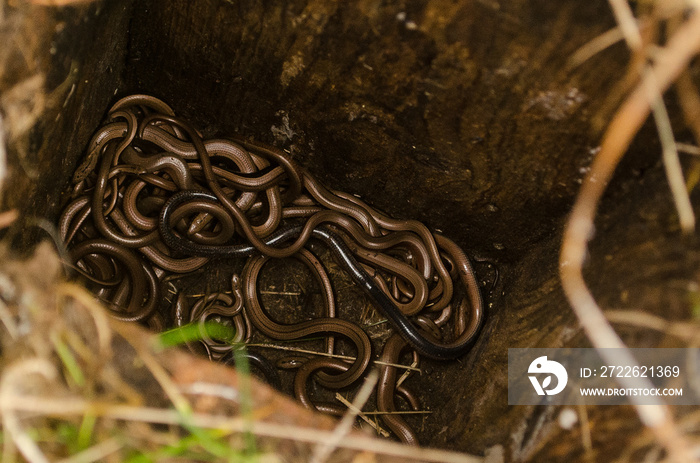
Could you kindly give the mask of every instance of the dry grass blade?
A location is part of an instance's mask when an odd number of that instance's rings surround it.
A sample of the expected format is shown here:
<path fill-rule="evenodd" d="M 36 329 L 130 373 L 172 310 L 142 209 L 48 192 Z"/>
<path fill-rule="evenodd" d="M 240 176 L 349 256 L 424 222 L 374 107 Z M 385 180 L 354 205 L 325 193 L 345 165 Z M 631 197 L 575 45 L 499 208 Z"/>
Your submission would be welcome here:
<path fill-rule="evenodd" d="M 334 430 L 331 439 L 323 443 L 316 446 L 312 455 L 311 463 L 324 463 L 332 453 L 338 446 L 339 442 L 349 433 L 354 423 L 357 416 L 373 391 L 378 379 L 378 372 L 374 369 L 365 379 L 363 384 L 352 403 L 352 405 L 344 415 Z"/>
<path fill-rule="evenodd" d="M 681 143 L 677 143 L 676 145 L 679 152 L 683 152 L 687 154 L 695 155 L 696 156 L 700 155 L 700 147 L 694 145 Z"/>
<path fill-rule="evenodd" d="M 30 3 L 41 6 L 56 7 L 70 6 L 75 5 L 89 3 L 93 2 L 95 0 L 30 0 Z"/>
<path fill-rule="evenodd" d="M 577 406 L 578 414 L 580 418 L 581 426 L 581 436 L 583 448 L 584 448 L 588 459 L 591 461 L 595 461 L 592 453 L 593 447 L 592 442 L 591 429 L 590 424 L 588 419 L 588 415 L 585 403 L 584 404 L 582 400 Z"/>
<path fill-rule="evenodd" d="M 403 374 L 399 377 L 396 383 L 396 387 L 400 386 L 407 380 L 411 373 L 412 369 L 417 369 L 420 373 L 420 369 L 418 367 L 419 362 L 417 356 L 412 362 L 410 366 L 412 368 L 410 369 L 406 369 Z"/>
<path fill-rule="evenodd" d="M 7 156 L 5 136 L 5 130 L 2 115 L 0 115 L 0 199 L 2 193 L 5 179 L 7 175 Z"/>
<path fill-rule="evenodd" d="M 593 234 L 594 228 L 593 222 L 600 199 L 615 169 L 634 136 L 650 113 L 651 107 L 648 90 L 652 76 L 659 94 L 663 93 L 684 69 L 700 47 L 700 15 L 696 10 L 684 24 L 680 26 L 669 40 L 663 52 L 658 54 L 655 66 L 626 100 L 614 116 L 603 138 L 601 148 L 584 180 L 566 227 L 560 255 L 560 275 L 565 293 L 587 335 L 595 347 L 625 347 L 606 319 L 589 290 L 583 278 L 582 270 L 588 243 Z M 637 412 L 644 424 L 651 428 L 672 457 L 679 461 L 688 461 L 690 447 L 684 438 L 673 424 L 668 410 L 663 406 L 646 406 L 636 405 Z M 621 378 L 623 387 L 649 387 L 646 381 L 633 378 Z M 628 353 L 624 359 L 614 359 L 632 365 L 637 364 Z M 620 24 L 623 32 L 628 25 Z M 606 362 L 611 360 L 604 354 Z M 610 2 L 616 4 L 625 2 Z"/>
<path fill-rule="evenodd" d="M 693 232 L 695 225 L 695 217 L 689 196 L 686 191 L 685 182 L 669 117 L 661 95 L 656 84 L 653 73 L 647 70 L 648 78 L 644 79 L 648 90 L 655 122 L 662 146 L 662 154 L 667 177 L 679 217 L 681 228 L 687 233 Z"/>
<path fill-rule="evenodd" d="M 13 315 L 5 304 L 4 301 L 0 300 L 0 321 L 5 327 L 8 333 L 13 339 L 17 339 L 19 336 L 19 329 Z"/>
<path fill-rule="evenodd" d="M 2 422 L 4 431 L 9 435 L 4 442 L 7 446 L 10 439 L 26 460 L 31 463 L 49 463 L 48 459 L 34 441 L 21 426 L 19 417 L 17 416 L 13 407 L 16 394 L 15 390 L 20 388 L 20 384 L 29 377 L 39 374 L 50 380 L 56 376 L 56 371 L 51 363 L 43 359 L 36 358 L 27 360 L 22 360 L 6 368 L 0 381 L 0 409 L 2 413 Z"/>
<path fill-rule="evenodd" d="M 184 418 L 177 410 L 90 402 L 81 398 L 67 398 L 55 399 L 38 396 L 26 396 L 18 394 L 7 394 L 4 411 L 20 411 L 38 413 L 46 416 L 63 417 L 90 413 L 96 416 L 120 420 L 180 426 L 183 422 Z M 186 418 L 189 425 L 234 433 L 251 432 L 255 435 L 317 444 L 326 442 L 333 437 L 333 432 L 291 425 L 256 421 L 251 423 L 243 417 L 232 417 L 193 413 Z M 451 451 L 419 448 L 408 446 L 371 437 L 351 434 L 346 436 L 337 444 L 342 448 L 363 451 L 369 449 L 376 454 L 405 458 L 408 461 L 417 461 L 451 463 L 483 463 L 483 458 Z"/>
<path fill-rule="evenodd" d="M 639 49 L 642 45 L 642 38 L 633 13 L 627 0 L 608 0 L 619 27 L 625 40 L 630 48 L 633 50 Z"/>
<path fill-rule="evenodd" d="M 99 443 L 91 447 L 68 458 L 61 460 L 56 463 L 91 463 L 97 461 L 104 461 L 104 459 L 110 455 L 119 451 L 123 446 L 117 439 L 113 438 Z"/>
<path fill-rule="evenodd" d="M 176 409 L 183 417 L 188 416 L 192 413 L 192 408 L 186 397 L 182 394 L 177 386 L 172 380 L 166 371 L 163 367 L 150 352 L 137 342 L 132 342 L 131 336 L 121 330 L 121 323 L 115 321 L 112 325 L 114 329 L 132 345 L 145 365 L 159 384 Z"/>
<path fill-rule="evenodd" d="M 570 68 L 574 68 L 580 65 L 602 51 L 618 42 L 624 38 L 624 35 L 619 27 L 615 27 L 601 34 L 585 44 L 574 53 L 569 60 L 568 64 Z"/>
<path fill-rule="evenodd" d="M 335 393 L 335 398 L 344 405 L 350 410 L 354 408 L 357 409 L 358 415 L 360 419 L 361 419 L 376 431 L 377 434 L 386 437 L 390 437 L 390 433 L 381 427 L 375 417 L 374 421 L 368 418 L 368 415 L 376 414 L 376 412 L 363 412 L 356 407 L 339 393 Z"/>
<path fill-rule="evenodd" d="M 696 323 L 684 322 L 671 322 L 652 314 L 636 310 L 605 310 L 605 315 L 610 322 L 618 324 L 623 324 L 643 328 L 651 329 L 669 334 L 695 345 L 700 341 L 700 328 Z"/>
<path fill-rule="evenodd" d="M 111 358 L 111 348 L 112 334 L 107 316 L 102 306 L 96 301 L 95 297 L 84 288 L 72 283 L 62 283 L 56 287 L 56 292 L 58 296 L 69 297 L 73 299 L 86 309 L 91 316 L 95 324 L 98 337 L 98 344 L 100 347 L 100 356 L 103 358 Z"/>

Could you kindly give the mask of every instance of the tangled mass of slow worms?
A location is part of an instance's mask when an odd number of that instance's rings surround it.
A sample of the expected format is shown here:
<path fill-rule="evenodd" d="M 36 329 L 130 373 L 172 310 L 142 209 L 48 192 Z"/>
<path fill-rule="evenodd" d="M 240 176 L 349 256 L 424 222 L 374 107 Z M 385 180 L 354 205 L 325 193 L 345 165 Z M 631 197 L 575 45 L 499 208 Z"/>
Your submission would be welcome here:
<path fill-rule="evenodd" d="M 456 359 L 467 352 L 477 336 L 484 317 L 482 298 L 470 261 L 458 245 L 417 221 L 392 219 L 351 194 L 328 189 L 279 149 L 241 138 L 206 139 L 162 101 L 149 95 L 132 95 L 119 100 L 109 111 L 105 123 L 93 134 L 84 160 L 74 174 L 71 200 L 60 216 L 59 229 L 77 273 L 117 319 L 145 323 L 158 330 L 189 325 L 200 327 L 201 339 L 188 342 L 189 348 L 219 362 L 233 363 L 235 349 L 258 334 L 275 341 L 293 341 L 311 337 L 323 339 L 323 356 L 295 357 L 282 366 L 296 368 L 293 384 L 294 395 L 307 407 L 334 414 L 343 414 L 345 406 L 311 399 L 310 387 L 337 391 L 358 383 L 376 360 L 380 375 L 376 390 L 376 409 L 386 427 L 404 442 L 417 444 L 416 433 L 396 411 L 398 398 L 406 401 L 409 408 L 419 409 L 419 400 L 404 384 L 397 384 L 397 366 L 402 354 L 413 350 L 413 356 L 443 360 Z M 323 294 L 323 316 L 294 323 L 277 323 L 263 305 L 258 278 L 268 261 L 291 257 L 306 267 Z M 393 331 L 381 346 L 374 346 L 363 326 L 339 315 L 330 276 L 317 250 L 318 245 L 332 256 L 332 260 L 366 295 L 374 308 L 387 319 Z M 165 287 L 211 263 L 231 258 L 245 263 L 241 272 L 228 275 L 229 287 L 202 295 L 192 304 L 184 288 L 166 302 Z M 279 387 L 278 367 L 253 348 L 245 350 L 251 366 L 273 385 Z M 233 328 L 229 339 L 217 339 L 207 331 L 205 322 L 212 320 Z M 355 348 L 352 360 L 337 358 L 338 339 Z"/>

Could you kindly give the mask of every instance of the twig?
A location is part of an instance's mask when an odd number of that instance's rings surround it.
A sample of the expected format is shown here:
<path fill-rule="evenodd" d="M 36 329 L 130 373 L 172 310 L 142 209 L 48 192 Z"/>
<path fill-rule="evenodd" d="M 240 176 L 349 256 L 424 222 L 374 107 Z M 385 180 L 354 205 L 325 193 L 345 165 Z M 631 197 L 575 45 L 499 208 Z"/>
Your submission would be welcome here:
<path fill-rule="evenodd" d="M 599 201 L 615 169 L 631 140 L 640 128 L 650 111 L 647 82 L 648 76 L 644 76 L 643 81 L 626 100 L 613 118 L 603 138 L 601 148 L 585 178 L 566 226 L 560 256 L 560 275 L 564 291 L 586 334 L 596 348 L 613 347 L 626 348 L 624 344 L 606 320 L 584 281 L 582 271 L 588 243 L 594 231 L 593 222 Z M 665 53 L 659 56 L 651 74 L 655 78 L 659 93 L 663 93 L 686 66 L 700 46 L 700 14 L 694 11 L 689 19 L 680 27 L 668 41 Z M 686 461 L 689 456 L 689 446 L 684 438 L 673 425 L 668 409 L 662 405 L 649 406 L 636 403 L 635 407 L 643 424 L 651 428 L 672 457 L 680 461 Z M 613 350 L 604 350 L 600 353 L 606 361 L 621 361 L 625 364 L 636 365 L 628 350 L 621 351 L 623 358 L 608 358 Z M 625 387 L 650 387 L 649 382 L 636 378 L 619 378 Z M 611 4 L 625 3 L 611 0 Z"/>
<path fill-rule="evenodd" d="M 367 376 L 351 405 L 335 428 L 329 440 L 316 446 L 310 459 L 311 463 L 324 463 L 338 446 L 340 441 L 350 432 L 357 416 L 361 412 L 361 408 L 365 405 L 377 382 L 378 378 L 378 374 L 377 370 L 372 370 Z"/>

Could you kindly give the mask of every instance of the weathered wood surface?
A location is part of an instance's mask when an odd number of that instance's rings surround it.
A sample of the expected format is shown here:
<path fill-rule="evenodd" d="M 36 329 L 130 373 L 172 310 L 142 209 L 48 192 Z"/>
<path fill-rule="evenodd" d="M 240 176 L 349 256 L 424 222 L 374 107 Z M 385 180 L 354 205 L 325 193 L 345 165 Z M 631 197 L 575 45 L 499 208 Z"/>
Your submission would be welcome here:
<path fill-rule="evenodd" d="M 1 203 L 4 208 L 18 208 L 25 219 L 30 217 L 45 218 L 54 221 L 61 205 L 61 192 L 67 188 L 69 179 L 91 135 L 103 117 L 106 108 L 118 91 L 126 60 L 128 22 L 131 16 L 131 2 L 87 2 L 64 8 L 38 6 L 23 2 L 2 3 L 0 9 L 0 109 L 7 146 L 8 174 Z M 16 232 L 21 243 L 30 242 L 24 220 Z"/>
<path fill-rule="evenodd" d="M 566 65 L 573 51 L 614 24 L 605 1 L 512 1 L 347 2 L 335 1 L 234 2 L 207 0 L 198 2 L 154 0 L 139 3 L 132 27 L 127 82 L 129 89 L 154 92 L 208 129 L 219 133 L 240 132 L 289 149 L 294 157 L 337 188 L 357 193 L 396 216 L 419 218 L 457 238 L 469 248 L 511 259 L 554 231 L 561 216 L 567 212 L 599 137 L 589 121 L 606 99 L 601 97 L 625 71 L 624 47 L 618 47 L 571 71 Z"/>

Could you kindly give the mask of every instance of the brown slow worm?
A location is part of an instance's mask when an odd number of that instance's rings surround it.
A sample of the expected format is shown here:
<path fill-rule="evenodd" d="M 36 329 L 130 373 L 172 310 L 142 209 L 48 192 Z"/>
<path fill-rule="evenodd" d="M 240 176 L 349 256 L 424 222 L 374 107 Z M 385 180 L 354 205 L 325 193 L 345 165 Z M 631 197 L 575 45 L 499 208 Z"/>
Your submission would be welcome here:
<path fill-rule="evenodd" d="M 394 397 L 396 385 L 396 367 L 388 364 L 397 364 L 402 350 L 409 346 L 401 336 L 394 334 L 389 338 L 385 344 L 379 359 L 382 362 L 379 367 L 379 375 L 376 398 L 378 411 L 388 413 L 380 415 L 382 420 L 391 431 L 403 442 L 410 445 L 418 445 L 418 440 L 414 431 L 405 421 L 401 416 L 389 413 L 396 411 L 394 401 Z"/>
<path fill-rule="evenodd" d="M 443 289 L 441 297 L 436 303 L 431 306 L 431 310 L 436 311 L 440 310 L 448 304 L 452 298 L 453 292 L 452 280 L 440 257 L 440 254 L 435 241 L 434 235 L 429 231 L 425 225 L 418 221 L 414 220 L 402 220 L 394 219 L 370 207 L 358 198 L 343 192 L 336 191 L 335 194 L 339 197 L 354 203 L 359 207 L 368 212 L 372 217 L 382 228 L 392 231 L 411 231 L 415 233 L 420 237 L 427 249 L 431 258 L 432 263 L 439 277 L 443 284 Z"/>
<path fill-rule="evenodd" d="M 141 234 L 134 236 L 126 236 L 117 232 L 111 226 L 105 219 L 103 205 L 104 195 L 108 180 L 108 175 L 115 152 L 116 148 L 112 142 L 107 147 L 98 174 L 97 182 L 93 190 L 91 205 L 93 222 L 102 235 L 114 242 L 127 247 L 133 248 L 146 246 L 159 239 L 158 231 L 154 230 L 145 234 Z"/>
<path fill-rule="evenodd" d="M 295 340 L 315 334 L 326 333 L 332 333 L 344 336 L 351 340 L 356 347 L 357 351 L 356 359 L 347 371 L 336 375 L 330 375 L 326 373 L 319 373 L 317 380 L 324 386 L 332 388 L 340 388 L 351 384 L 363 374 L 370 361 L 371 351 L 371 344 L 367 335 L 357 325 L 342 319 L 322 317 L 289 325 L 279 324 L 268 317 L 261 305 L 257 289 L 257 278 L 263 266 L 270 258 L 266 256 L 257 255 L 249 258 L 242 274 L 244 301 L 248 315 L 256 328 L 268 337 L 279 340 Z"/>
<path fill-rule="evenodd" d="M 164 270 L 177 273 L 188 273 L 197 270 L 209 262 L 209 258 L 203 257 L 189 257 L 175 258 L 168 255 L 159 250 L 155 245 L 155 243 L 151 245 L 143 246 L 138 250 L 155 265 Z M 119 210 L 115 210 L 112 215 L 113 220 L 123 234 L 127 236 L 135 236 L 137 233 L 123 216 Z"/>
<path fill-rule="evenodd" d="M 452 258 L 458 275 L 462 283 L 467 291 L 467 295 L 471 312 L 469 319 L 469 324 L 465 326 L 465 321 L 458 322 L 456 330 L 459 332 L 455 337 L 475 336 L 483 322 L 484 315 L 483 302 L 476 277 L 469 261 L 464 251 L 451 240 L 443 235 L 435 234 L 435 238 L 438 246 L 445 250 Z M 462 317 L 466 317 L 463 304 L 458 311 Z"/>
<path fill-rule="evenodd" d="M 313 402 L 310 397 L 307 388 L 307 384 L 309 379 L 312 374 L 321 370 L 330 371 L 339 374 L 348 371 L 350 365 L 340 360 L 331 358 L 316 358 L 305 361 L 296 373 L 293 386 L 295 396 L 300 403 L 311 410 L 317 410 L 324 413 L 340 416 L 347 412 L 347 408 L 331 403 L 325 403 Z"/>
<path fill-rule="evenodd" d="M 71 250 L 71 255 L 74 261 L 78 261 L 88 254 L 106 254 L 122 263 L 127 271 L 131 282 L 131 295 L 129 304 L 125 310 L 119 307 L 113 307 L 112 310 L 115 317 L 123 321 L 138 321 L 143 320 L 149 316 L 155 308 L 159 299 L 160 289 L 157 279 L 150 268 L 144 265 L 138 257 L 130 250 L 108 241 L 100 239 L 82 241 Z"/>
<path fill-rule="evenodd" d="M 304 361 L 295 379 L 295 392 L 303 403 L 333 413 L 342 413 L 342 406 L 312 403 L 307 388 L 311 378 L 325 388 L 347 387 L 364 373 L 372 355 L 368 336 L 356 325 L 335 316 L 335 297 L 327 274 L 319 258 L 304 248 L 311 237 L 325 242 L 339 266 L 364 290 L 381 313 L 386 316 L 401 336 L 393 335 L 382 350 L 382 357 L 395 364 L 407 342 L 422 355 L 438 359 L 454 358 L 467 352 L 484 319 L 483 305 L 475 275 L 465 254 L 453 241 L 431 232 L 419 221 L 393 219 L 353 195 L 327 188 L 276 148 L 238 137 L 205 140 L 193 127 L 176 117 L 170 106 L 148 95 L 132 95 L 116 102 L 108 113 L 108 120 L 91 138 L 85 159 L 75 173 L 72 200 L 59 219 L 59 232 L 71 250 L 77 268 L 121 319 L 146 320 L 154 310 L 160 282 L 173 278 L 171 273 L 186 274 L 206 264 L 212 258 L 249 255 L 240 279 L 233 282 L 235 296 L 218 293 L 209 294 L 190 309 L 181 290 L 172 307 L 175 324 L 202 323 L 214 318 L 235 326 L 237 342 L 251 338 L 253 327 L 272 339 L 293 340 L 319 334 L 326 340 L 325 352 L 334 353 L 334 336 L 346 337 L 356 346 L 357 356 L 353 362 L 319 359 Z M 286 325 L 275 322 L 261 305 L 256 279 L 268 259 L 292 256 L 304 263 L 321 288 L 324 309 L 319 318 Z M 377 395 L 379 411 L 393 409 L 395 397 L 404 397 L 414 409 L 420 406 L 416 396 L 404 386 L 396 386 L 396 368 L 383 368 Z M 213 358 L 230 355 L 230 340 L 209 339 L 203 331 L 203 343 L 190 343 L 189 348 Z M 415 432 L 400 417 L 390 416 L 383 418 L 400 439 L 415 444 Z M 148 324 L 162 327 L 163 320 L 151 317 Z"/>

